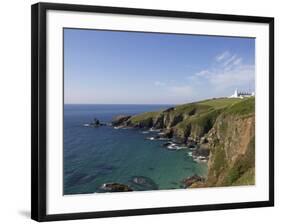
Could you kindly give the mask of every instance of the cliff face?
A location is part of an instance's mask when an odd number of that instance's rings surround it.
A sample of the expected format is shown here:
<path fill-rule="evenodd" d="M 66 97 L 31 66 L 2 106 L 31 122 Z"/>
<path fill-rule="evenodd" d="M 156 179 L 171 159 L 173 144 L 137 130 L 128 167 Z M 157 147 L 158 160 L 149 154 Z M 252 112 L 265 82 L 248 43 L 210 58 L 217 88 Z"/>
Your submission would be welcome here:
<path fill-rule="evenodd" d="M 218 115 L 220 114 L 221 110 L 220 108 L 215 108 L 211 106 L 203 104 L 198 103 L 193 103 L 170 108 L 164 111 L 156 112 L 149 112 L 134 116 L 133 116 L 124 123 L 124 125 L 133 127 L 146 128 L 164 129 L 164 131 L 168 133 L 172 133 L 173 138 L 182 143 L 187 143 L 188 138 L 198 139 L 204 136 L 212 127 Z"/>
<path fill-rule="evenodd" d="M 208 135 L 210 154 L 210 158 L 208 163 L 209 169 L 207 181 L 207 186 L 223 186 L 241 184 L 254 184 L 255 153 L 254 117 L 252 116 L 246 118 L 242 118 L 235 116 L 226 117 L 222 116 L 218 120 L 215 125 Z"/>
<path fill-rule="evenodd" d="M 208 164 L 209 170 L 206 185 L 209 186 L 218 186 L 241 185 L 249 185 L 255 183 L 255 123 L 254 102 L 246 101 L 234 106 L 221 114 L 207 136 L 210 152 L 210 156 Z M 238 107 L 240 107 L 241 111 L 235 111 Z"/>
<path fill-rule="evenodd" d="M 195 183 L 191 187 L 242 185 L 254 184 L 255 168 L 255 98 L 253 97 L 246 99 L 225 99 L 225 98 L 209 100 L 177 106 L 163 111 L 155 112 L 149 112 L 127 118 L 122 120 L 121 125 L 140 128 L 149 128 L 162 129 L 166 136 L 177 142 L 186 144 L 195 143 L 199 151 L 202 148 L 209 150 L 209 158 L 208 165 L 209 169 L 207 178 L 205 182 Z"/>

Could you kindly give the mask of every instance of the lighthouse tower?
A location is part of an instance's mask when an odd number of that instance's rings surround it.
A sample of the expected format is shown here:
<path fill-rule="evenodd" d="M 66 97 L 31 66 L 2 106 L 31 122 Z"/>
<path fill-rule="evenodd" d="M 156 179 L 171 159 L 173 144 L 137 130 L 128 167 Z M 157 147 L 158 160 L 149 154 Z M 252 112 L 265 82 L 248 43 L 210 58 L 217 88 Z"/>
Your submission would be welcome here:
<path fill-rule="evenodd" d="M 238 92 L 238 89 L 236 88 L 233 95 L 232 95 L 227 98 L 239 98 L 243 99 L 244 98 L 253 97 L 255 96 L 255 92 L 253 92 L 251 93 L 246 91 L 242 92 Z"/>
<path fill-rule="evenodd" d="M 228 98 L 238 98 L 239 97 L 238 94 L 238 89 L 236 88 L 233 95 L 232 95 Z"/>

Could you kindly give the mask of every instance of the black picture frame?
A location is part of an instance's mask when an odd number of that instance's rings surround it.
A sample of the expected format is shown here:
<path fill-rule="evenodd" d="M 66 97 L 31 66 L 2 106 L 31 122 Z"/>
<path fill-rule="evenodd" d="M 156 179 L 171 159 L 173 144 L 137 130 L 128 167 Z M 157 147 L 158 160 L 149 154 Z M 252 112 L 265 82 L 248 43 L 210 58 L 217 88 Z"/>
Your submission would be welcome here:
<path fill-rule="evenodd" d="M 177 11 L 171 11 L 144 9 L 111 7 L 49 3 L 37 3 L 32 6 L 31 23 L 32 27 L 31 72 L 32 80 L 31 87 L 32 102 L 31 109 L 32 131 L 31 176 L 32 174 L 31 187 L 31 218 L 37 221 L 47 221 L 79 219 L 108 217 L 125 216 L 154 214 L 186 212 L 213 210 L 248 208 L 274 206 L 274 18 L 268 17 L 261 17 L 219 14 L 200 13 Z M 269 25 L 269 121 L 269 200 L 263 201 L 236 203 L 214 204 L 190 206 L 166 207 L 109 211 L 59 214 L 48 215 L 46 211 L 46 129 L 47 125 L 46 120 L 46 38 L 46 12 L 49 10 L 59 10 L 81 12 L 95 12 L 117 14 L 166 17 L 199 19 L 244 22 L 264 23 Z"/>

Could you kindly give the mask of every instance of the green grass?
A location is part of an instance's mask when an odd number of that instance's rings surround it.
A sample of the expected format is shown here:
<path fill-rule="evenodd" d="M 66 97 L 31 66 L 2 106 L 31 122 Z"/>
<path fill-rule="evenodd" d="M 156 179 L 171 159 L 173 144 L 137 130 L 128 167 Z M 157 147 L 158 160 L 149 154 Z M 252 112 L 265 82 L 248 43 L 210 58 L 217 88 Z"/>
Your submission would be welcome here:
<path fill-rule="evenodd" d="M 235 185 L 237 182 L 241 184 L 245 182 L 245 184 L 248 183 L 252 182 L 255 176 L 251 176 L 252 172 L 249 172 L 249 170 L 254 169 L 255 165 L 255 138 L 252 138 L 248 146 L 248 150 L 247 150 L 245 155 L 241 155 L 239 159 L 236 160 L 236 162 L 230 170 L 228 171 L 227 176 L 225 182 L 226 185 Z"/>
<path fill-rule="evenodd" d="M 253 168 L 251 168 L 241 176 L 238 180 L 233 183 L 233 185 L 239 186 L 244 185 L 254 185 L 255 183 L 255 169 Z"/>
<path fill-rule="evenodd" d="M 185 129 L 193 125 L 200 126 L 205 130 L 208 131 L 215 121 L 218 116 L 224 111 L 226 115 L 229 114 L 237 114 L 246 115 L 254 111 L 254 107 L 255 105 L 254 101 L 254 97 L 245 99 L 227 98 L 219 98 L 206 100 L 198 102 L 180 105 L 175 107 L 174 110 L 167 112 L 162 111 L 148 112 L 133 116 L 129 121 L 133 124 L 137 124 L 142 122 L 149 123 L 153 119 L 162 114 L 169 113 L 170 117 L 175 117 L 180 115 L 184 117 L 184 120 L 174 125 L 179 128 L 178 132 L 185 132 L 184 128 Z M 202 133 L 203 130 L 198 129 L 197 133 Z"/>
<path fill-rule="evenodd" d="M 202 128 L 203 134 L 208 132 L 213 126 L 216 120 L 220 113 L 220 110 L 208 110 L 207 112 L 200 114 L 192 118 L 191 119 L 191 124 L 197 125 L 198 126 Z"/>
<path fill-rule="evenodd" d="M 255 112 L 255 97 L 251 97 L 249 98 L 243 99 L 241 102 L 234 104 L 228 108 L 227 109 L 225 113 L 227 114 L 238 115 L 247 115 L 251 114 Z"/>
<path fill-rule="evenodd" d="M 211 129 L 217 118 L 221 112 L 220 110 L 216 110 L 210 107 L 210 109 L 208 106 L 208 109 L 203 111 L 200 112 L 202 113 L 197 113 L 194 115 L 190 117 L 189 117 L 176 125 L 176 127 L 179 131 L 183 133 L 186 132 L 183 130 L 190 128 L 192 129 L 193 134 L 200 136 L 201 136 L 206 133 Z"/>
<path fill-rule="evenodd" d="M 147 112 L 137 115 L 134 116 L 130 118 L 130 121 L 134 124 L 150 119 L 152 119 L 161 113 L 159 112 Z"/>
<path fill-rule="evenodd" d="M 212 107 L 205 105 L 201 105 L 197 103 L 189 103 L 191 104 L 186 104 L 180 105 L 175 107 L 175 110 L 171 113 L 175 113 L 178 114 L 183 113 L 189 115 L 191 115 L 195 113 L 200 113 L 207 110 Z"/>
<path fill-rule="evenodd" d="M 243 101 L 243 99 L 237 98 L 220 98 L 216 99 L 211 99 L 198 102 L 199 105 L 211 106 L 212 107 L 215 109 L 219 109 L 227 107 L 233 105 L 242 101 Z"/>
<path fill-rule="evenodd" d="M 227 164 L 226 161 L 226 157 L 224 149 L 220 147 L 218 147 L 215 151 L 214 153 L 213 151 L 214 155 L 214 161 L 213 168 L 217 176 L 218 178 L 218 176 L 221 172 L 221 171 L 225 169 Z"/>

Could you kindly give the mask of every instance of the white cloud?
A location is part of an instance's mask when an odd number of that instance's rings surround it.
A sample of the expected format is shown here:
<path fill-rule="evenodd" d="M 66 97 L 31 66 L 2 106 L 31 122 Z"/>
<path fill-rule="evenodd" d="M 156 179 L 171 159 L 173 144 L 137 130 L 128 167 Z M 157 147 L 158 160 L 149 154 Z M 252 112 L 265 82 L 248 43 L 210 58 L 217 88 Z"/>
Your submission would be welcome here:
<path fill-rule="evenodd" d="M 225 59 L 226 58 L 228 58 L 230 54 L 228 51 L 224 51 L 226 52 L 223 52 L 220 54 L 216 56 L 215 60 L 218 62 L 219 62 Z"/>
<path fill-rule="evenodd" d="M 209 70 L 203 70 L 199 72 L 195 74 L 195 75 L 200 77 L 208 75 L 210 73 Z"/>
<path fill-rule="evenodd" d="M 159 81 L 155 81 L 154 84 L 156 86 L 165 86 L 166 84 L 166 83 Z"/>
<path fill-rule="evenodd" d="M 232 56 L 224 60 L 223 65 L 224 67 L 232 65 L 233 61 L 234 61 L 238 58 L 237 57 L 236 55 L 232 55 Z"/>
<path fill-rule="evenodd" d="M 213 63 L 208 67 L 193 74 L 186 76 L 185 82 L 157 81 L 153 83 L 157 86 L 166 87 L 162 89 L 170 94 L 167 97 L 172 101 L 181 103 L 195 101 L 215 97 L 220 97 L 227 96 L 231 95 L 236 88 L 243 90 L 247 90 L 251 87 L 254 92 L 255 74 L 255 66 L 252 64 L 247 64 L 243 63 L 243 58 L 237 54 L 231 54 L 227 50 L 213 59 Z"/>
<path fill-rule="evenodd" d="M 242 61 L 242 58 L 239 58 L 237 59 L 231 64 L 236 65 L 240 65 Z"/>
<path fill-rule="evenodd" d="M 250 83 L 254 83 L 255 73 L 255 69 L 253 65 L 240 65 L 227 70 L 221 70 L 213 71 L 213 73 L 208 77 L 208 81 L 212 84 L 218 88 L 223 89 L 227 89 L 231 87 L 235 87 L 249 85 Z"/>
<path fill-rule="evenodd" d="M 243 59 L 239 55 L 228 53 L 230 52 L 226 51 L 214 58 L 214 62 L 211 66 L 192 75 L 187 78 L 189 85 L 193 88 L 187 88 L 179 87 L 176 92 L 188 92 L 192 90 L 197 90 L 197 93 L 190 93 L 190 96 L 197 97 L 201 95 L 200 97 L 206 98 L 222 96 L 227 96 L 232 93 L 233 89 L 238 88 L 245 89 L 254 88 L 255 78 L 255 66 L 251 64 L 247 64 L 243 63 Z M 205 88 L 208 87 L 208 90 Z"/>
<path fill-rule="evenodd" d="M 237 56 L 236 54 L 232 54 L 227 51 L 223 52 L 215 57 L 215 62 L 216 60 L 218 66 L 224 67 L 226 70 L 230 70 L 233 66 L 237 66 L 241 64 L 242 60 L 242 58 Z"/>

